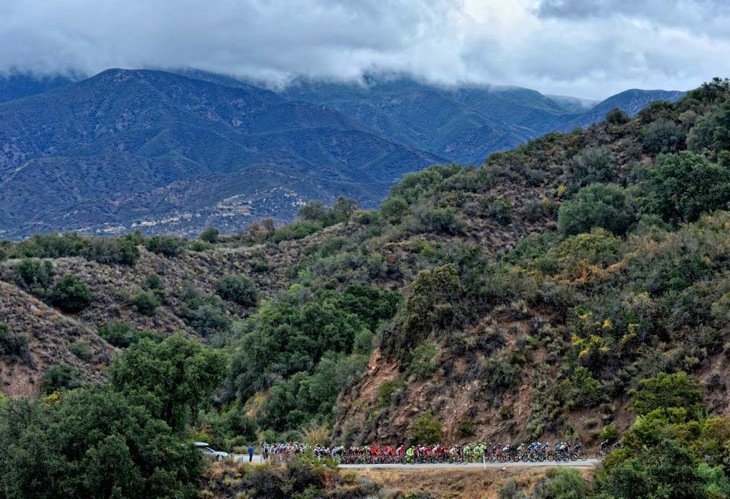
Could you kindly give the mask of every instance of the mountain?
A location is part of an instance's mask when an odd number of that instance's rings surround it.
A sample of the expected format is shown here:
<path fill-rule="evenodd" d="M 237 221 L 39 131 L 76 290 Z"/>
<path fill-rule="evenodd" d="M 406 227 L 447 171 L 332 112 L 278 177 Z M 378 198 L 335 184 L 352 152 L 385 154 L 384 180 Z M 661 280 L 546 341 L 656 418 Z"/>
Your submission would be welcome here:
<path fill-rule="evenodd" d="M 267 91 L 245 85 L 229 86 L 158 71 L 109 70 L 92 78 L 51 92 L 0 105 L 0 199 L 0 227 L 10 236 L 46 231 L 87 229 L 128 230 L 136 223 L 172 229 L 161 220 L 188 220 L 184 231 L 198 231 L 207 225 L 226 223 L 230 230 L 243 228 L 255 217 L 272 214 L 279 219 L 290 219 L 303 199 L 333 200 L 338 194 L 356 196 L 364 206 L 374 206 L 386 194 L 390 185 L 404 174 L 444 159 L 400 145 L 369 132 L 360 124 L 334 110 L 303 102 L 286 101 Z M 234 197 L 246 200 L 222 212 L 217 207 Z"/>
<path fill-rule="evenodd" d="M 437 87 L 407 78 L 365 78 L 364 84 L 319 82 L 301 79 L 279 93 L 223 75 L 189 69 L 174 73 L 146 70 L 109 70 L 78 83 L 62 77 L 44 80 L 18 75 L 6 78 L 0 87 L 9 100 L 0 107 L 0 236 L 19 237 L 33 233 L 73 230 L 85 233 L 120 233 L 140 229 L 152 233 L 198 234 L 206 226 L 216 226 L 228 234 L 240 231 L 257 219 L 270 216 L 281 222 L 291 220 L 304 201 L 318 198 L 331 203 L 339 194 L 355 198 L 363 207 L 376 207 L 402 175 L 441 162 L 481 163 L 492 151 L 508 150 L 546 132 L 585 126 L 602 118 L 614 105 L 633 113 L 656 98 L 676 100 L 680 92 L 627 91 L 578 114 L 574 100 L 552 99 L 530 89 L 507 87 Z"/>
<path fill-rule="evenodd" d="M 330 83 L 301 79 L 296 81 L 280 94 L 285 97 L 324 105 L 338 110 L 383 136 L 419 149 L 465 164 L 481 164 L 491 152 L 511 149 L 529 140 L 554 130 L 566 130 L 600 121 L 615 106 L 633 116 L 649 103 L 656 100 L 676 101 L 683 92 L 655 91 L 627 91 L 588 107 L 584 102 L 564 97 L 550 98 L 536 91 L 517 87 L 495 87 L 485 86 L 441 87 L 430 85 L 408 78 L 379 79 L 367 76 L 362 83 Z"/>
<path fill-rule="evenodd" d="M 613 109 L 617 108 L 626 112 L 630 117 L 634 116 L 651 103 L 657 101 L 675 102 L 683 96 L 685 92 L 677 91 L 651 90 L 644 90 L 632 89 L 620 93 L 610 97 L 578 115 L 561 117 L 553 126 L 558 130 L 569 130 L 576 127 L 583 127 L 599 121 L 605 118 L 606 114 Z"/>
<path fill-rule="evenodd" d="M 73 84 L 76 80 L 69 77 L 61 76 L 37 76 L 30 74 L 15 73 L 11 74 L 0 74 L 0 103 L 22 98 L 47 92 L 59 88 Z"/>

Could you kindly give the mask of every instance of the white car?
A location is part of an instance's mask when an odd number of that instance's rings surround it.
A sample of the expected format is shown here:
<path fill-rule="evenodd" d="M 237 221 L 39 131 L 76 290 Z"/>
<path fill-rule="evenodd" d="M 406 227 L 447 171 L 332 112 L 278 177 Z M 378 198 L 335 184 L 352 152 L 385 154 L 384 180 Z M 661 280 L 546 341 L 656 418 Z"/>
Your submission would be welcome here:
<path fill-rule="evenodd" d="M 213 449 L 208 443 L 204 442 L 194 442 L 195 447 L 199 449 L 203 454 L 203 456 L 214 460 L 221 461 L 229 458 L 229 454 L 226 452 Z"/>

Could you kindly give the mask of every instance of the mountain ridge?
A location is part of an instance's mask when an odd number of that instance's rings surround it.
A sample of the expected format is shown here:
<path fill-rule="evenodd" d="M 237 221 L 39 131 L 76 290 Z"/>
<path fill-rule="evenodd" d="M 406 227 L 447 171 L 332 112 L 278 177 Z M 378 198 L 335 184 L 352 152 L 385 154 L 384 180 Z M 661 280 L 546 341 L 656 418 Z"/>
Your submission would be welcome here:
<path fill-rule="evenodd" d="M 60 85 L 51 91 L 0 104 L 0 232 L 9 238 L 62 230 L 112 234 L 139 229 L 160 233 L 168 231 L 192 235 L 211 225 L 229 233 L 239 231 L 261 216 L 272 216 L 281 223 L 292 219 L 300 205 L 310 199 L 334 200 L 340 193 L 355 198 L 365 207 L 377 206 L 393 183 L 406 174 L 434 163 L 482 161 L 490 152 L 511 148 L 548 128 L 584 126 L 599 115 L 575 115 L 535 90 L 516 88 L 466 87 L 460 89 L 433 87 L 409 79 L 369 80 L 369 87 L 302 80 L 279 93 L 221 75 L 191 69 L 174 73 L 152 70 L 110 69 L 86 80 Z M 655 93 L 631 94 L 613 99 L 618 105 L 640 107 Z M 245 196 L 249 203 L 218 209 L 219 204 L 228 196 Z M 270 188 L 283 195 L 265 196 Z M 205 178 L 218 188 L 203 186 Z"/>

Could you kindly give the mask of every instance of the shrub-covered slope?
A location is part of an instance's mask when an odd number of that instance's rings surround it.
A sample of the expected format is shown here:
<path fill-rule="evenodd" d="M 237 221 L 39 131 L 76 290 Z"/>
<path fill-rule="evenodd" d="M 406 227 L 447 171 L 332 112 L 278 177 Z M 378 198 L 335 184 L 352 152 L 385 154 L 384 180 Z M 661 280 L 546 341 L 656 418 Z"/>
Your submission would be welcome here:
<path fill-rule="evenodd" d="M 589 443 L 614 426 L 623 432 L 635 418 L 628 406 L 641 380 L 683 370 L 699 382 L 710 414 L 727 415 L 727 389 L 722 374 L 727 368 L 727 285 L 730 215 L 725 211 L 730 200 L 728 82 L 714 80 L 675 104 L 655 103 L 631 120 L 623 111 L 610 111 L 606 122 L 566 134 L 550 134 L 510 152 L 493 154 L 481 169 L 444 164 L 404 177 L 377 211 L 358 210 L 352 200 L 341 198 L 331 208 L 313 202 L 300 209 L 300 220 L 283 228 L 263 219 L 244 234 L 227 238 L 209 230 L 196 241 L 134 235 L 113 239 L 85 239 L 72 236 L 47 236 L 2 245 L 4 287 L 16 296 L 32 294 L 121 349 L 151 335 L 183 331 L 230 352 L 233 371 L 202 418 L 207 438 L 236 443 L 262 430 L 269 439 L 289 430 L 332 432 L 336 441 L 359 442 L 443 439 L 447 441 L 580 438 Z M 13 334 L 28 334 L 22 313 L 7 316 Z"/>

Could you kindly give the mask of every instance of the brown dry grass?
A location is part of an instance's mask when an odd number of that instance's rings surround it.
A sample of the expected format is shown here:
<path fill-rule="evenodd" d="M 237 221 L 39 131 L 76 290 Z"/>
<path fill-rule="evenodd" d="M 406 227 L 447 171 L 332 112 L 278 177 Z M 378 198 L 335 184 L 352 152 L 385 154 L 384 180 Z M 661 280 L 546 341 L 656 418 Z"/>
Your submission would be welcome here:
<path fill-rule="evenodd" d="M 399 492 L 406 495 L 412 493 L 427 492 L 439 498 L 450 499 L 462 498 L 477 499 L 497 499 L 500 485 L 507 480 L 513 478 L 529 489 L 546 473 L 547 469 L 521 469 L 513 468 L 484 470 L 473 468 L 460 470 L 442 469 L 406 469 L 402 470 L 382 469 L 373 469 L 351 470 L 361 477 L 366 477 L 377 483 L 386 491 Z M 593 470 L 587 469 L 581 469 L 586 479 L 591 476 Z"/>

